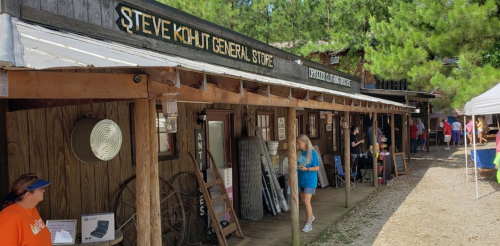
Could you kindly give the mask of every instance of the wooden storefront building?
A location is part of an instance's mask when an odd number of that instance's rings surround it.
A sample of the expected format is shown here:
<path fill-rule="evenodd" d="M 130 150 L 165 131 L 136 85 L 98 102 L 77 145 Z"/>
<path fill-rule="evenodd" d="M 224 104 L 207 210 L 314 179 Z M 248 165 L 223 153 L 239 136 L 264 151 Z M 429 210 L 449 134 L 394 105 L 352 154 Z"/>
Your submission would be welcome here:
<path fill-rule="evenodd" d="M 128 199 L 136 201 L 138 245 L 158 245 L 160 238 L 158 226 L 159 208 L 158 179 L 168 180 L 182 171 L 193 171 L 189 154 L 196 154 L 195 132 L 202 130 L 206 150 L 217 152 L 221 168 L 230 168 L 233 181 L 233 202 L 236 212 L 239 207 L 238 178 L 239 174 L 236 140 L 245 135 L 247 116 L 254 115 L 256 125 L 262 128 L 267 139 L 279 141 L 278 151 L 287 152 L 291 177 L 296 171 L 295 148 L 296 134 L 308 134 L 323 154 L 337 153 L 349 162 L 349 150 L 348 127 L 359 121 L 359 114 L 398 114 L 406 116 L 414 111 L 414 107 L 361 94 L 358 78 L 306 60 L 156 2 L 147 0 L 104 0 L 84 1 L 62 0 L 0 0 L 0 35 L 2 42 L 0 49 L 0 153 L 1 195 L 7 194 L 11 182 L 21 174 L 32 172 L 52 182 L 39 209 L 43 219 L 80 219 L 82 214 L 113 212 L 116 197 L 126 181 L 135 174 L 136 188 Z M 112 160 L 90 163 L 83 162 L 72 152 L 71 137 L 74 125 L 84 117 L 109 119 L 119 124 L 123 137 L 120 153 Z M 176 117 L 169 117 L 162 102 L 172 102 Z M 326 118 L 320 118 L 325 113 L 334 115 L 332 129 L 326 130 Z M 280 138 L 278 123 L 279 118 L 285 118 L 285 139 Z M 298 218 L 298 199 L 292 205 L 292 218 Z M 222 134 L 218 139 L 209 133 L 210 127 Z M 298 239 L 298 220 L 291 234 Z M 297 190 L 293 188 L 292 195 L 296 200 Z M 346 194 L 351 192 L 347 181 Z M 210 167 L 205 161 L 201 168 Z"/>

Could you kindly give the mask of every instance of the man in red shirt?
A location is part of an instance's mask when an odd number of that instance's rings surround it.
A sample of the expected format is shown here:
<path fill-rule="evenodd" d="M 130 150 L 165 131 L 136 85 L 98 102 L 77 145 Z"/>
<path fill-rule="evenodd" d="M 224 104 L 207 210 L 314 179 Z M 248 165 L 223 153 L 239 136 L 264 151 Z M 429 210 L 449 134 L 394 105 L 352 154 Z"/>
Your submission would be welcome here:
<path fill-rule="evenodd" d="M 444 142 L 448 145 L 447 146 L 445 149 L 446 150 L 450 150 L 450 146 L 451 136 L 451 126 L 447 121 L 447 119 L 442 119 L 443 125 Z"/>

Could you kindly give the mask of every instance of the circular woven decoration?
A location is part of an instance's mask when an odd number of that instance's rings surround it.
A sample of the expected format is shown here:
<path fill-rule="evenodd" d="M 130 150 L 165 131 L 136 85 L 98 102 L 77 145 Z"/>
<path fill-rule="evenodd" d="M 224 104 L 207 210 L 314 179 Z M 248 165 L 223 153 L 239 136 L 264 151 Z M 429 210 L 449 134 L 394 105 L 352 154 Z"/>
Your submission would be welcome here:
<path fill-rule="evenodd" d="M 106 161 L 113 159 L 119 152 L 121 148 L 122 142 L 122 133 L 118 125 L 113 121 L 105 119 L 98 122 L 94 127 L 90 135 L 90 144 L 92 151 L 97 158 L 101 160 Z"/>

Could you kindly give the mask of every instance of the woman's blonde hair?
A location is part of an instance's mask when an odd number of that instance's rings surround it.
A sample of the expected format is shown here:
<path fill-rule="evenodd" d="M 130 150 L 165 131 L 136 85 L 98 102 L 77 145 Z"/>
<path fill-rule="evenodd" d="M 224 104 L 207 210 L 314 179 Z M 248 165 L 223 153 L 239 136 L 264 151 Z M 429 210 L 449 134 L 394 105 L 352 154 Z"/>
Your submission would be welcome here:
<path fill-rule="evenodd" d="M 297 141 L 298 140 L 302 142 L 306 143 L 307 146 L 306 151 L 306 164 L 309 164 L 312 158 L 312 151 L 313 147 L 311 142 L 307 135 L 302 134 L 297 137 Z"/>

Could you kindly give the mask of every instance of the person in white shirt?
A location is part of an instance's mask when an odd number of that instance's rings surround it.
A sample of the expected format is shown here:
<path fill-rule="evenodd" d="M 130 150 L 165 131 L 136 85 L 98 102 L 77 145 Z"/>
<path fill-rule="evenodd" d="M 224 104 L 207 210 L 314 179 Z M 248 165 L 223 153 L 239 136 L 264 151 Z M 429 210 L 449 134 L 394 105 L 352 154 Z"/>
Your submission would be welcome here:
<path fill-rule="evenodd" d="M 452 138 L 453 146 L 455 146 L 455 142 L 458 145 L 460 145 L 460 138 L 462 130 L 462 126 L 460 122 L 459 121 L 455 121 L 452 125 Z"/>

